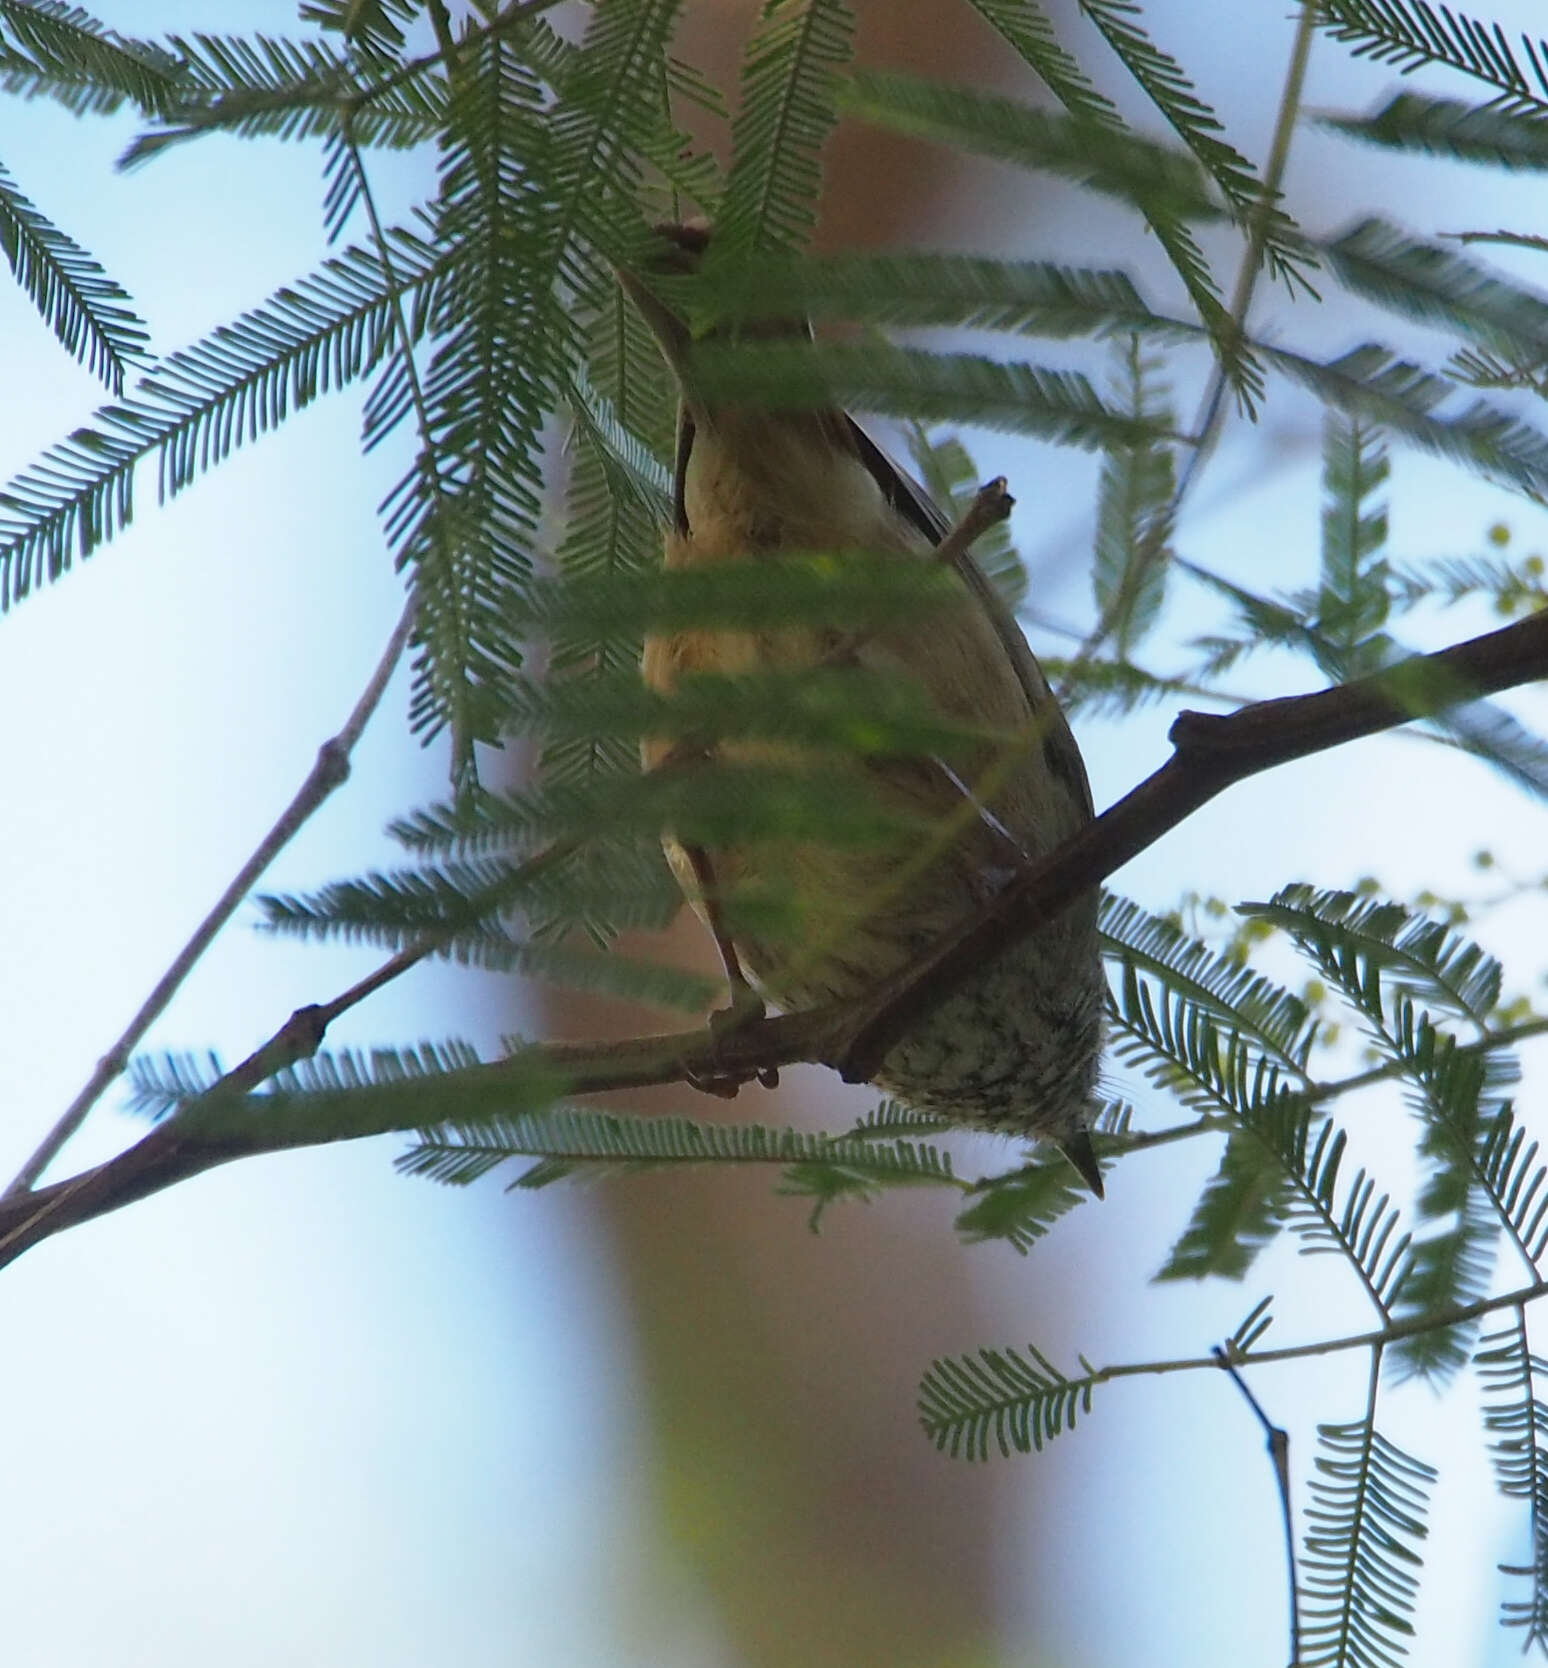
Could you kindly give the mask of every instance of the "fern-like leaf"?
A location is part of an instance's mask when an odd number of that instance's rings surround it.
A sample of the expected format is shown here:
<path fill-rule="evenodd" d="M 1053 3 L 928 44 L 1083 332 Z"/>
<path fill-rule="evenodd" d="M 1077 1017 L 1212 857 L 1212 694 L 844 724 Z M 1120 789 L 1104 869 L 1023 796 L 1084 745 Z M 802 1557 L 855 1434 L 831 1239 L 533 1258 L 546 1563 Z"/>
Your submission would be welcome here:
<path fill-rule="evenodd" d="M 1479 343 L 1483 348 L 1538 361 L 1548 357 L 1548 298 L 1443 246 L 1425 242 L 1380 219 L 1367 218 L 1322 248 L 1329 265 L 1347 287 L 1398 313 Z"/>
<path fill-rule="evenodd" d="M 753 252 L 801 247 L 814 227 L 820 175 L 818 154 L 836 120 L 837 77 L 851 55 L 854 23 L 846 0 L 766 0 L 759 23 L 743 56 L 740 108 L 732 129 L 732 156 L 713 249 L 715 258 L 742 259 Z"/>
<path fill-rule="evenodd" d="M 1351 137 L 1388 148 L 1498 166 L 1511 170 L 1540 171 L 1548 167 L 1548 126 L 1539 115 L 1519 113 L 1492 102 L 1480 106 L 1405 90 L 1368 117 L 1324 117 L 1324 124 Z"/>
<path fill-rule="evenodd" d="M 1095 1376 L 1088 1364 L 1082 1377 L 1067 1378 L 1030 1344 L 1025 1350 L 981 1350 L 976 1355 L 933 1361 L 921 1381 L 918 1406 L 923 1429 L 937 1449 L 954 1457 L 987 1460 L 992 1439 L 1002 1455 L 1035 1451 L 1090 1412 Z"/>
<path fill-rule="evenodd" d="M 1498 962 L 1452 929 L 1398 905 L 1343 891 L 1318 890 L 1302 882 L 1282 888 L 1267 904 L 1243 903 L 1237 912 L 1284 929 L 1324 976 L 1331 980 L 1361 1012 L 1379 1023 L 1385 1015 L 1383 985 L 1485 1027 L 1498 1002 L 1503 974 Z"/>
<path fill-rule="evenodd" d="M 1141 8 L 1136 0 L 1077 0 L 1082 14 L 1095 26 L 1143 91 L 1212 179 L 1241 225 L 1259 227 L 1264 259 L 1272 275 L 1292 286 L 1307 284 L 1306 269 L 1316 263 L 1309 246 L 1277 203 L 1269 202 L 1250 162 L 1224 139 L 1222 126 L 1214 112 L 1204 103 L 1181 65 L 1152 41 L 1139 21 Z"/>
<path fill-rule="evenodd" d="M 879 326 L 913 327 L 934 325 L 1063 339 L 1139 330 L 1163 340 L 1196 340 L 1197 330 L 1152 311 L 1127 275 L 1116 270 L 923 251 L 892 254 L 844 254 L 793 261 L 774 257 L 715 268 L 680 286 L 681 298 L 707 323 L 795 315 Z"/>
<path fill-rule="evenodd" d="M 1327 1120 L 1319 1121 L 1300 1094 L 1283 1082 L 1278 1065 L 1249 1048 L 1239 1033 L 1218 1021 L 1208 1006 L 1164 990 L 1160 1002 L 1133 965 L 1124 965 L 1118 993 L 1108 1008 L 1113 1052 L 1196 1112 L 1229 1118 L 1277 1159 L 1287 1181 L 1282 1200 L 1273 1216 L 1260 1207 L 1250 1215 L 1259 1248 L 1271 1235 L 1275 1221 L 1290 1227 L 1303 1242 L 1303 1252 L 1341 1254 L 1382 1318 L 1387 1320 L 1408 1276 L 1411 1242 L 1389 1197 L 1362 1168 L 1347 1185 L 1341 1177 L 1347 1137 Z M 1215 1209 L 1194 1219 L 1194 1264 L 1204 1257 L 1203 1234 L 1228 1224 L 1224 1204 L 1242 1195 L 1233 1178 Z M 1208 1250 L 1216 1262 L 1246 1266 L 1226 1244 L 1214 1240 Z"/>
<path fill-rule="evenodd" d="M 461 252 L 460 280 L 432 321 L 441 338 L 426 384 L 427 422 L 420 456 L 388 501 L 388 529 L 401 560 L 415 568 L 421 601 L 411 722 L 426 738 L 448 725 L 453 735 L 453 777 L 464 790 L 472 776 L 475 742 L 494 739 L 509 682 L 516 669 L 510 611 L 529 581 L 541 508 L 547 423 L 574 386 L 585 348 L 583 324 L 613 293 L 604 257 L 632 253 L 641 232 L 637 193 L 650 155 L 663 150 L 662 64 L 679 0 L 610 0 L 592 11 L 584 38 L 553 99 L 523 57 L 520 43 L 489 33 L 464 67 L 450 105 L 438 229 Z"/>
<path fill-rule="evenodd" d="M 137 137 L 124 152 L 119 165 L 129 169 L 157 157 L 172 146 L 212 132 L 295 141 L 328 137 L 345 129 L 355 143 L 402 149 L 435 139 L 446 116 L 447 92 L 442 71 L 383 77 L 387 61 L 359 45 L 351 52 L 320 38 L 293 41 L 271 36 L 234 37 L 199 34 L 191 37 L 172 36 L 168 43 L 180 61 L 179 96 L 160 107 L 156 126 Z"/>
<path fill-rule="evenodd" d="M 1036 434 L 1058 442 L 1086 447 L 1141 444 L 1155 436 L 1155 425 L 1108 406 L 1081 374 L 968 355 L 937 355 L 907 348 L 795 343 L 705 344 L 694 356 L 693 374 L 696 389 L 707 399 L 733 399 L 777 409 L 820 409 L 836 404 L 923 420 L 974 423 L 1007 431 Z"/>
<path fill-rule="evenodd" d="M 1283 348 L 1258 343 L 1255 349 L 1270 367 L 1312 390 L 1322 400 L 1355 416 L 1361 416 L 1416 445 L 1534 497 L 1548 494 L 1548 436 L 1490 404 L 1477 400 L 1457 412 L 1444 409 L 1455 394 L 1455 384 L 1402 359 L 1380 345 L 1367 343 L 1330 362 L 1321 362 Z"/>
<path fill-rule="evenodd" d="M 1277 1235 L 1283 1216 L 1287 1182 L 1278 1156 L 1258 1138 L 1237 1131 L 1229 1137 L 1218 1168 L 1195 1205 L 1193 1215 L 1155 1276 L 1157 1280 L 1202 1279 L 1210 1275 L 1239 1280 L 1245 1276 L 1260 1250 Z"/>
<path fill-rule="evenodd" d="M 108 29 L 82 9 L 58 0 L 0 0 L 0 75 L 11 93 L 50 96 L 75 113 L 109 113 L 129 102 L 148 114 L 158 113 L 179 97 L 183 83 L 182 68 L 175 57 L 153 44 Z"/>
<path fill-rule="evenodd" d="M 660 454 L 668 444 L 667 419 L 673 408 L 661 358 L 638 316 L 619 291 L 605 305 L 593 327 L 590 349 L 591 376 L 578 383 L 570 404 L 575 417 L 566 531 L 557 554 L 558 569 L 578 585 L 605 584 L 616 577 L 647 573 L 656 566 L 661 529 L 670 514 L 670 476 Z M 581 631 L 557 634 L 550 643 L 549 676 L 558 687 L 583 689 L 627 671 L 636 680 L 641 645 L 637 624 L 612 632 Z M 577 780 L 595 772 L 616 773 L 638 769 L 638 753 L 625 738 L 597 724 L 579 734 L 550 740 L 539 763 L 544 775 Z"/>
<path fill-rule="evenodd" d="M 1123 660 L 1155 624 L 1164 601 L 1176 485 L 1174 456 L 1168 446 L 1154 439 L 1107 452 L 1099 481 L 1092 585 L 1100 619 Z M 1136 335 L 1121 349 L 1117 391 L 1132 417 L 1160 431 L 1176 427 L 1164 385 L 1157 386 L 1158 360 L 1145 355 Z"/>
<path fill-rule="evenodd" d="M 172 354 L 142 378 L 125 402 L 100 408 L 91 423 L 51 449 L 0 492 L 0 610 L 23 598 L 43 579 L 55 580 L 70 568 L 73 555 L 88 556 L 132 519 L 137 468 L 156 453 L 160 497 L 168 498 L 313 399 L 352 381 L 377 363 L 392 334 L 392 282 L 377 255 L 352 249 L 192 347 Z M 391 236 L 394 273 L 412 299 L 426 295 L 444 277 L 446 263 L 425 243 L 405 232 Z"/>
<path fill-rule="evenodd" d="M 1544 586 L 1545 570 L 1540 558 L 1529 556 L 1520 560 L 1492 554 L 1476 556 L 1435 558 L 1428 560 L 1392 564 L 1390 572 L 1394 602 L 1406 608 L 1433 601 L 1449 606 L 1481 596 L 1488 598 L 1498 614 L 1510 617 L 1548 605 L 1548 592 Z"/>
<path fill-rule="evenodd" d="M 924 425 L 914 420 L 905 427 L 911 459 L 927 491 L 953 522 L 962 519 L 976 495 L 983 478 L 961 437 L 951 431 L 934 437 Z M 1008 520 L 987 529 L 974 545 L 974 561 L 1013 613 L 1024 600 L 1028 579 L 1023 559 L 1012 538 Z"/>
<path fill-rule="evenodd" d="M 1296 1078 L 1305 1081 L 1307 1061 L 1316 1036 L 1317 1022 L 1299 997 L 1188 935 L 1171 921 L 1148 912 L 1138 903 L 1104 892 L 1098 920 L 1104 952 L 1160 983 L 1172 994 L 1209 1009 L 1241 1035 L 1269 1053 Z"/>
<path fill-rule="evenodd" d="M 848 114 L 912 137 L 961 149 L 1024 168 L 1052 172 L 1137 207 L 1163 208 L 1173 216 L 1210 221 L 1222 219 L 1224 212 L 1210 194 L 1201 171 L 1190 156 L 1127 132 L 1104 131 L 1086 119 L 1057 114 L 1012 99 L 886 72 L 856 71 L 840 95 L 841 106 Z"/>
<path fill-rule="evenodd" d="M 1404 1452 L 1375 1429 L 1375 1373 L 1365 1418 L 1347 1424 L 1320 1424 L 1302 1564 L 1301 1661 L 1309 1668 L 1395 1668 L 1413 1634 L 1412 1620 L 1430 1492 L 1436 1477 L 1435 1469 Z"/>
<path fill-rule="evenodd" d="M 1484 1184 L 1498 1204 L 1512 1237 L 1529 1266 L 1535 1270 L 1548 1250 L 1548 1167 L 1537 1162 L 1539 1146 L 1516 1121 L 1512 1107 L 1508 1103 L 1495 1114 L 1481 1148 L 1480 1164 Z"/>
<path fill-rule="evenodd" d="M 269 1088 L 259 1093 L 232 1095 L 220 1089 L 218 1063 L 183 1058 L 171 1062 L 139 1061 L 132 1079 L 140 1110 L 173 1114 L 203 1138 L 229 1145 L 234 1156 L 244 1150 L 267 1151 L 418 1130 L 458 1117 L 465 1120 L 525 1115 L 553 1102 L 565 1085 L 541 1059 L 523 1055 L 484 1065 L 468 1043 L 453 1040 L 401 1050 L 343 1051 L 321 1054 L 276 1073 Z"/>
<path fill-rule="evenodd" d="M 1502 1227 L 1513 1228 L 1509 1169 L 1497 1177 L 1494 1159 L 1499 1115 L 1508 1113 L 1492 1095 L 1519 1071 L 1509 1052 L 1462 1047 L 1415 1010 L 1407 995 L 1398 995 L 1382 1040 L 1403 1072 L 1407 1100 L 1422 1125 L 1419 1150 L 1426 1177 L 1416 1202 L 1419 1217 L 1432 1226 L 1415 1241 L 1413 1267 L 1398 1310 L 1402 1317 L 1422 1316 L 1470 1304 L 1486 1295 Z M 1438 1380 L 1464 1366 L 1477 1323 L 1419 1332 L 1396 1343 L 1393 1358 L 1404 1370 Z M 1525 1256 L 1526 1241 L 1516 1240 Z"/>
<path fill-rule="evenodd" d="M 1498 90 L 1499 107 L 1520 112 L 1548 110 L 1548 43 L 1522 35 L 1523 54 L 1530 67 L 1530 75 L 1512 49 L 1502 26 L 1423 0 L 1318 0 L 1318 22 L 1332 37 L 1349 45 L 1356 56 L 1391 65 L 1406 72 L 1429 64 L 1455 69 Z"/>
<path fill-rule="evenodd" d="M 1094 86 L 1076 59 L 1060 45 L 1053 25 L 1036 0 L 968 0 L 972 7 L 1039 76 L 1045 85 L 1072 116 L 1113 132 L 1125 127 L 1113 103 Z"/>
<path fill-rule="evenodd" d="M 1126 661 L 1086 657 L 1076 660 L 1040 653 L 1039 660 L 1052 685 L 1060 691 L 1061 703 L 1068 714 L 1081 713 L 1096 717 L 1121 717 L 1146 706 L 1181 695 L 1199 695 L 1204 692 L 1187 678 L 1163 676 Z"/>
<path fill-rule="evenodd" d="M 790 1128 L 696 1122 L 683 1118 L 635 1117 L 557 1106 L 528 1115 L 473 1122 L 453 1120 L 422 1132 L 417 1142 L 396 1161 L 400 1172 L 465 1186 L 511 1159 L 537 1159 L 512 1185 L 534 1189 L 574 1175 L 590 1177 L 710 1163 L 776 1165 L 787 1173 L 781 1190 L 825 1200 L 846 1193 L 868 1194 L 891 1185 L 957 1185 L 947 1156 L 930 1147 L 902 1140 L 860 1141 Z"/>
<path fill-rule="evenodd" d="M 1526 1502 L 1530 1562 L 1521 1565 L 1501 1564 L 1501 1572 L 1527 1582 L 1528 1597 L 1504 1601 L 1500 1618 L 1504 1625 L 1523 1629 L 1523 1650 L 1548 1650 L 1548 1404 L 1537 1394 L 1539 1382 L 1548 1381 L 1548 1363 L 1531 1351 L 1525 1309 L 1519 1307 L 1510 1314 L 1510 1324 L 1481 1338 L 1475 1359 L 1483 1400 L 1483 1417 L 1500 1492 L 1506 1497 Z"/>
<path fill-rule="evenodd" d="M 142 357 L 149 337 L 127 294 L 90 254 L 40 212 L 0 165 L 0 248 L 15 278 L 63 347 L 117 396 L 129 363 Z"/>
<path fill-rule="evenodd" d="M 1143 214 L 1179 277 L 1228 378 L 1242 400 L 1250 406 L 1261 392 L 1261 371 L 1220 299 L 1220 292 L 1188 222 L 1220 218 L 1221 212 L 1191 159 L 1128 133 L 1099 126 L 1084 117 L 1059 116 L 1007 99 L 890 74 L 857 73 L 842 98 L 845 109 L 863 119 L 916 138 L 931 140 L 1028 168 L 1050 171 L 1126 202 Z"/>
<path fill-rule="evenodd" d="M 1310 639 L 1314 654 L 1325 642 L 1334 652 L 1317 656 L 1328 673 L 1344 681 L 1378 669 L 1391 658 L 1391 642 L 1383 632 L 1389 608 L 1385 553 L 1388 525 L 1385 501 L 1377 498 L 1390 476 L 1387 455 L 1379 431 L 1341 413 L 1329 412 L 1324 421 L 1321 577 Z"/>
<path fill-rule="evenodd" d="M 407 29 L 422 10 L 418 0 L 301 0 L 299 14 L 302 20 L 383 54 L 398 53 L 405 45 Z"/>
<path fill-rule="evenodd" d="M 1092 1197 L 1089 1188 L 1077 1179 L 1069 1162 L 1060 1159 L 1026 1165 L 1017 1170 L 977 1184 L 970 1201 L 956 1217 L 955 1229 L 967 1244 L 1003 1240 L 1023 1255 L 1065 1215 Z"/>

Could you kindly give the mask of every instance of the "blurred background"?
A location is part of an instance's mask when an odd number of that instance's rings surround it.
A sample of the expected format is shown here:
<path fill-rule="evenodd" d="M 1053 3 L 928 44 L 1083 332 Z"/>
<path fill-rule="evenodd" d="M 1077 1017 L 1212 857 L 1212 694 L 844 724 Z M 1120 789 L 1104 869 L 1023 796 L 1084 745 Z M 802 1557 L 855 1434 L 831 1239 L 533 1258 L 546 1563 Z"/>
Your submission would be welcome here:
<path fill-rule="evenodd" d="M 1207 1352 L 1267 1291 L 1285 1291 L 1273 1342 L 1368 1324 L 1334 1271 L 1270 1256 L 1238 1288 L 1149 1285 L 1216 1153 L 1177 1147 L 1134 1158 L 1030 1256 L 956 1242 L 949 1196 L 905 1195 L 829 1211 L 820 1236 L 764 1176 L 704 1172 L 508 1196 L 492 1181 L 461 1193 L 394 1177 L 383 1141 L 265 1159 L 218 1171 L 41 1246 L 0 1278 L 0 1433 L 12 1528 L 0 1541 L 0 1608 L 8 1664 L 360 1663 L 685 1668 L 1282 1663 L 1287 1657 L 1279 1502 L 1255 1417 L 1223 1376 L 1123 1382 L 1043 1455 L 975 1466 L 936 1455 L 917 1428 L 915 1385 L 931 1357 L 1032 1340 L 1060 1366 Z M 374 512 L 402 459 L 358 456 L 358 395 L 320 402 L 161 511 L 144 489 L 133 529 L 0 623 L 7 880 L 0 892 L 0 1156 L 9 1175 L 59 1113 L 345 717 L 393 627 L 402 601 Z M 115 173 L 135 124 L 0 103 L 0 150 L 23 188 L 128 286 L 162 350 L 188 342 L 319 262 L 320 162 L 313 150 L 213 139 Z M 1327 755 L 1234 789 L 1112 881 L 1156 909 L 1194 892 L 1259 899 L 1288 879 L 1478 891 L 1473 852 L 1488 845 L 1505 872 L 1532 872 L 1545 848 L 1543 811 L 1470 761 L 1396 736 Z M 832 148 L 822 245 L 932 245 L 1124 265 L 1169 303 L 1166 269 L 1129 219 L 1066 188 L 845 128 Z M 1443 1401 L 1410 1389 L 1388 1398 L 1390 1434 L 1441 1469 L 1414 1662 L 1505 1662 L 1494 1563 L 1524 1558 L 1525 1523 L 1496 1501 L 1467 1382 Z M 1314 574 L 1319 520 L 1319 412 L 1278 388 L 1257 428 L 1234 421 L 1178 532 L 1183 552 L 1274 589 Z M 1286 179 L 1289 208 L 1316 234 L 1378 209 L 1419 231 L 1542 226 L 1543 189 L 1519 178 L 1391 159 L 1305 127 Z M 210 952 L 148 1045 L 241 1057 L 297 1006 L 335 994 L 375 958 L 259 937 L 246 915 Z M 628 1033 L 663 1017 L 439 966 L 403 978 L 337 1027 L 331 1045 Z M 1030 571 L 1032 644 L 1058 654 L 1089 618 L 1095 460 L 999 437 L 976 445 L 982 473 L 1009 476 Z M 337 793 L 263 881 L 281 892 L 394 861 L 387 818 L 440 791 L 445 760 L 411 741 L 399 677 Z M 1289 9 L 1161 0 L 1144 14 L 1250 157 L 1265 156 L 1295 22 Z M 98 396 L 13 288 L 2 288 L 0 466 L 8 477 L 90 413 Z M 1473 553 L 1503 517 L 1519 551 L 1542 542 L 1542 514 L 1424 458 L 1395 454 L 1393 548 L 1408 557 Z M 861 60 L 1022 92 L 1028 85 L 966 8 L 946 0 L 859 0 Z M 1357 1416 L 1365 1363 L 1353 1356 L 1253 1376 L 1302 1488 L 1319 1421 Z M 629 1108 L 841 1127 L 875 1099 L 815 1071 L 790 1071 L 772 1098 L 750 1089 L 727 1108 L 681 1089 L 619 1098 Z M 1159 764 L 1174 706 L 1077 727 L 1100 807 Z M 1402 332 L 1339 299 L 1294 308 L 1264 285 L 1256 323 L 1322 353 Z M 128 30 L 296 31 L 290 5 L 152 3 L 103 18 Z M 727 85 L 753 6 L 693 0 L 681 50 Z M 1369 109 L 1396 78 L 1318 40 L 1305 104 Z M 1540 968 L 1541 907 L 1487 914 L 1476 929 L 1517 987 Z M 433 158 L 380 158 L 375 172 L 391 215 L 432 189 Z M 137 1135 L 111 1099 L 66 1155 L 72 1171 Z M 1070 6 L 1051 5 L 1063 32 L 1131 115 L 1141 110 Z M 1400 1178 L 1407 1132 L 1379 1096 L 1364 1138 Z M 951 1142 L 964 1174 L 1013 1164 L 1008 1144 L 966 1136 Z M 1181 358 L 1171 374 L 1184 414 L 1202 393 L 1202 365 Z M 697 926 L 680 919 L 668 952 L 710 966 Z M 1167 627 L 1186 638 L 1197 599 L 1180 596 Z M 1537 9 L 1501 3 L 1493 15 L 1527 28 Z M 1492 622 L 1454 616 L 1454 637 Z"/>

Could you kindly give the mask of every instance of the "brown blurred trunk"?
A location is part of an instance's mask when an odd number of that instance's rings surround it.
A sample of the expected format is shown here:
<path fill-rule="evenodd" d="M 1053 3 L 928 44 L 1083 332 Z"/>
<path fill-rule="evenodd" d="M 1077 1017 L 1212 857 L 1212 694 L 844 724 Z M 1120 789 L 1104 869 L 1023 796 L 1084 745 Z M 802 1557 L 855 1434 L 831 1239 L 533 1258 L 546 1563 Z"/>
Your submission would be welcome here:
<path fill-rule="evenodd" d="M 952 1196 L 894 1196 L 869 1209 L 840 1204 L 816 1237 L 807 1231 L 804 1202 L 773 1195 L 771 1173 L 707 1172 L 610 1184 L 587 1195 L 633 1308 L 636 1392 L 654 1440 L 660 1527 L 715 1607 L 735 1661 L 762 1668 L 942 1665 L 994 1661 L 1010 1491 L 1038 1487 L 1032 1469 L 953 1464 L 922 1439 L 913 1406 L 918 1375 L 930 1358 L 996 1335 L 951 1229 Z M 845 126 L 830 147 L 819 243 L 830 248 L 949 240 L 983 221 L 984 190 L 965 198 L 966 171 L 942 153 Z M 1005 78 L 1007 58 L 967 8 L 929 0 L 860 0 L 860 59 L 970 83 Z M 731 1107 L 682 1088 L 627 1096 L 629 1109 L 841 1128 L 875 1099 L 847 1091 L 826 1073 L 797 1072 L 772 1095 L 749 1087 Z M 749 0 L 691 5 L 680 48 L 721 86 L 734 89 L 740 49 L 755 8 Z M 661 1017 L 607 1002 L 541 995 L 548 1035 L 593 1037 L 661 1027 Z M 651 939 L 647 953 L 712 968 L 708 938 L 685 912 L 667 940 Z M 1020 1315 L 1018 1329 L 1035 1336 L 1037 1314 Z"/>

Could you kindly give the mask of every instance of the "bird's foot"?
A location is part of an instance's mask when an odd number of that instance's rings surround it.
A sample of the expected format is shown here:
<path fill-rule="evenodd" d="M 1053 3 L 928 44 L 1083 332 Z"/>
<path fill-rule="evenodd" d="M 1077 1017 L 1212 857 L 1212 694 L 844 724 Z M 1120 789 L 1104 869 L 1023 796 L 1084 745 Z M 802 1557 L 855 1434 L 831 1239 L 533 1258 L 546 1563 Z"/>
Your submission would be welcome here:
<path fill-rule="evenodd" d="M 707 1073 L 689 1073 L 686 1079 L 692 1087 L 720 1098 L 733 1099 L 744 1084 L 755 1079 L 765 1088 L 776 1088 L 779 1081 L 778 1070 L 774 1067 L 743 1068 L 725 1066 L 718 1058 L 721 1049 L 728 1040 L 747 1025 L 761 1021 L 767 1012 L 763 998 L 744 980 L 733 982 L 730 1005 L 711 1012 L 708 1022 L 712 1043 L 713 1068 Z"/>

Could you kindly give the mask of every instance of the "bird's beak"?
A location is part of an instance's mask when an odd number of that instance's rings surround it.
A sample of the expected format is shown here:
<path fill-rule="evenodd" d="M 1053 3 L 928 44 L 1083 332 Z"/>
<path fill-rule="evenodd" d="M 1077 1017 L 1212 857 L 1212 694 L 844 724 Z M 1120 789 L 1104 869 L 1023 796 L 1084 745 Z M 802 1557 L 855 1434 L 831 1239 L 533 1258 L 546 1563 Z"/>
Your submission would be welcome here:
<path fill-rule="evenodd" d="M 1083 1129 L 1071 1135 L 1057 1138 L 1056 1145 L 1090 1188 L 1096 1198 L 1101 1199 L 1105 1197 L 1101 1168 L 1089 1133 Z"/>

